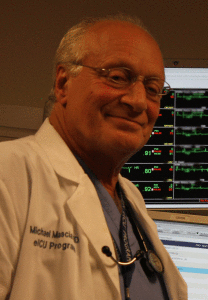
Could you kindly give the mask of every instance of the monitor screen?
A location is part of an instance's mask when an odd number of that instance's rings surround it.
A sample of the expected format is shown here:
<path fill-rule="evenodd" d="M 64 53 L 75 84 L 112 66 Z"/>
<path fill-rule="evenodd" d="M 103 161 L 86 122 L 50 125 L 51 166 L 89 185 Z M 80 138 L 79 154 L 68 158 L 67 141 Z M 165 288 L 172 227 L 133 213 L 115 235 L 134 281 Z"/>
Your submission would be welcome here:
<path fill-rule="evenodd" d="M 122 169 L 121 174 L 131 180 L 141 192 L 145 200 L 147 208 L 162 209 L 189 209 L 208 208 L 208 68 L 165 68 L 166 80 L 172 88 L 171 92 L 162 98 L 160 113 L 148 143 L 126 163 Z"/>
<path fill-rule="evenodd" d="M 208 233 L 208 217 L 179 214 L 175 214 L 163 212 L 149 211 L 149 215 L 153 218 L 157 226 L 159 237 L 163 243 L 166 249 L 169 253 L 172 259 L 179 270 L 184 280 L 186 281 L 188 289 L 188 299 L 191 300 L 207 299 L 208 291 L 208 287 L 207 283 L 208 277 L 208 239 L 207 241 Z"/>

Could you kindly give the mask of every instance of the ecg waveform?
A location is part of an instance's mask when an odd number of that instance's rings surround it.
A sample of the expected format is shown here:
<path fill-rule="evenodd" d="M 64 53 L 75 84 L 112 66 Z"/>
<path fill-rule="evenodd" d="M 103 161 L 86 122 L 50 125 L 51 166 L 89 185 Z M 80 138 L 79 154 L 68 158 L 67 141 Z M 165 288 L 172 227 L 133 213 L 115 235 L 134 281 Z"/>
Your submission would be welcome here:
<path fill-rule="evenodd" d="M 181 187 L 179 187 L 176 185 L 175 189 L 178 190 L 176 189 L 188 191 L 193 190 L 208 190 L 208 187 L 196 186 L 193 185 L 189 186 L 181 185 Z"/>
<path fill-rule="evenodd" d="M 176 147 L 175 152 L 175 159 L 176 161 L 193 162 L 208 162 L 207 155 L 208 151 L 208 147 L 201 146 L 203 147 Z"/>
<path fill-rule="evenodd" d="M 192 153 L 197 154 L 201 154 L 208 153 L 208 148 L 204 147 L 203 148 L 199 147 L 200 148 L 189 148 L 191 149 L 186 148 L 180 149 L 182 150 L 178 149 L 178 151 L 176 148 L 176 153 L 181 153 L 187 155 L 194 154 Z"/>
<path fill-rule="evenodd" d="M 185 177 L 187 181 L 188 180 L 196 180 L 200 181 L 201 179 L 206 180 L 208 180 L 208 163 L 206 164 L 194 164 L 190 165 L 186 164 L 175 165 L 174 167 L 175 173 L 175 180 L 184 180 Z"/>
<path fill-rule="evenodd" d="M 192 144 L 194 139 L 194 143 L 200 145 L 207 145 L 208 143 L 208 128 L 202 127 L 192 127 L 194 128 L 186 127 L 180 127 L 174 129 L 173 132 L 175 135 L 175 143 L 178 145 L 188 144 Z"/>
<path fill-rule="evenodd" d="M 182 117 L 184 119 L 191 119 L 195 117 L 202 119 L 202 118 L 207 117 L 208 117 L 208 111 L 206 110 L 207 111 L 202 110 L 200 111 L 192 110 L 191 112 L 185 111 L 177 111 L 176 114 L 177 117 Z"/>
<path fill-rule="evenodd" d="M 208 123 L 208 111 L 207 109 L 193 110 L 194 109 L 188 110 L 178 110 L 178 108 L 175 112 L 176 116 L 176 123 L 175 125 L 180 127 L 183 126 L 198 126 L 200 127 L 202 125 L 206 126 Z"/>
<path fill-rule="evenodd" d="M 208 166 L 207 168 L 203 168 L 203 166 L 196 167 L 194 166 L 189 167 L 185 166 L 183 166 L 179 165 L 181 166 L 176 166 L 175 168 L 176 172 L 179 171 L 186 173 L 195 172 L 202 172 L 200 173 L 207 172 L 208 174 Z"/>
<path fill-rule="evenodd" d="M 186 108 L 186 107 L 190 108 L 198 108 L 200 104 L 200 106 L 207 106 L 208 94 L 208 92 L 206 91 L 198 91 L 194 92 L 188 91 L 179 91 L 181 92 L 176 92 L 177 107 L 181 107 Z"/>
<path fill-rule="evenodd" d="M 180 135 L 186 137 L 204 137 L 208 136 L 208 130 L 206 129 L 200 128 L 196 128 L 192 130 L 191 130 L 187 128 L 184 129 L 186 130 L 183 130 L 179 128 L 179 129 L 176 130 L 176 135 Z"/>
<path fill-rule="evenodd" d="M 204 133 L 206 132 L 202 133 L 204 132 L 199 132 L 196 130 L 195 130 L 191 132 L 182 131 L 184 132 L 176 132 L 176 135 L 181 135 L 187 137 L 191 137 L 195 136 L 199 137 L 197 136 L 201 137 L 200 136 L 204 137 L 203 136 L 205 137 L 208 136 L 208 132 Z"/>
<path fill-rule="evenodd" d="M 205 198 L 207 197 L 208 187 L 208 182 L 196 182 L 194 183 L 175 183 L 175 188 L 174 186 L 176 198 L 177 197 L 181 197 L 188 198 L 199 197 L 199 193 L 201 198 Z"/>
<path fill-rule="evenodd" d="M 177 161 L 190 162 L 196 163 L 200 162 L 201 163 L 206 162 L 204 163 L 208 162 L 208 155 L 207 157 L 208 149 L 208 145 L 207 147 L 203 146 L 198 147 L 184 146 L 185 147 L 180 146 L 176 146 L 174 156 L 176 163 Z"/>
<path fill-rule="evenodd" d="M 184 94 L 178 93 L 177 96 L 178 99 L 184 99 L 188 101 L 193 100 L 204 99 L 208 99 L 208 95 L 206 95 L 203 93 L 196 93 Z"/>

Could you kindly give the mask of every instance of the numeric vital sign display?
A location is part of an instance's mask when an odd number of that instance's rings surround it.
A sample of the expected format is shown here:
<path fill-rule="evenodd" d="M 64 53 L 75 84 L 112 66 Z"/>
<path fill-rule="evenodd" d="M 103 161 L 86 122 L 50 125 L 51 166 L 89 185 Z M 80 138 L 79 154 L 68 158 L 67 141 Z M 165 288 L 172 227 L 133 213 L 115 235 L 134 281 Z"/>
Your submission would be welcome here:
<path fill-rule="evenodd" d="M 142 193 L 148 207 L 189 207 L 187 208 L 208 206 L 208 90 L 175 89 L 161 100 L 161 110 L 149 141 L 140 152 L 136 153 L 124 166 L 121 173 L 125 177 L 131 180 Z"/>

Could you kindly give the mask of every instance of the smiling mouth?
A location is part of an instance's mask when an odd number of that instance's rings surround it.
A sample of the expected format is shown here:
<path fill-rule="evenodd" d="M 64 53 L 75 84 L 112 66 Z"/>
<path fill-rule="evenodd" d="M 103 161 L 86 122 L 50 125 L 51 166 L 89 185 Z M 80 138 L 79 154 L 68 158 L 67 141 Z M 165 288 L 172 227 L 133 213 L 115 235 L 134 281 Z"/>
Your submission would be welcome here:
<path fill-rule="evenodd" d="M 127 118 L 126 118 L 122 116 L 118 116 L 108 115 L 108 117 L 113 118 L 111 119 L 115 121 L 115 122 L 120 128 L 125 130 L 129 130 L 130 128 L 134 130 L 138 130 L 138 128 L 140 128 L 144 126 L 144 124 L 140 122 Z"/>
<path fill-rule="evenodd" d="M 142 123 L 139 122 L 135 120 L 121 116 L 117 116 L 109 115 L 107 116 L 113 118 L 126 122 L 124 121 L 136 124 L 142 126 Z"/>

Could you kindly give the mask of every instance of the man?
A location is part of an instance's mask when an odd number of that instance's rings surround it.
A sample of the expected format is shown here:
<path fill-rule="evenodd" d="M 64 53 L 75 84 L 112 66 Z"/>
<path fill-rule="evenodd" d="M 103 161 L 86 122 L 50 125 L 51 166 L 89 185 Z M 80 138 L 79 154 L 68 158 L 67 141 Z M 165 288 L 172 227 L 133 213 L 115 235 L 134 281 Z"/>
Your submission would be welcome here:
<path fill-rule="evenodd" d="M 154 222 L 149 218 L 141 195 L 134 185 L 119 175 L 121 168 L 135 152 L 139 151 L 147 142 L 159 113 L 160 101 L 164 84 L 164 70 L 162 57 L 158 45 L 140 23 L 119 17 L 83 22 L 69 31 L 63 39 L 57 51 L 55 64 L 56 72 L 53 92 L 55 104 L 51 114 L 46 120 L 36 135 L 12 142 L 2 143 L 1 148 L 0 192 L 1 202 L 1 238 L 0 299 L 22 300 L 53 299 L 69 300 L 116 299 L 187 299 L 186 285 L 162 244 L 159 240 Z M 130 262 L 139 248 L 141 254 L 136 261 L 126 266 L 118 266 L 115 260 Z M 153 263 L 146 252 L 153 254 Z"/>

